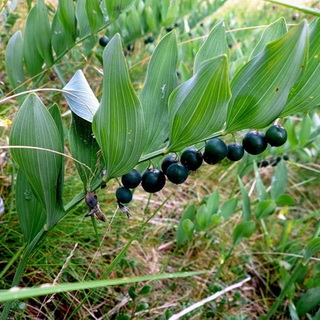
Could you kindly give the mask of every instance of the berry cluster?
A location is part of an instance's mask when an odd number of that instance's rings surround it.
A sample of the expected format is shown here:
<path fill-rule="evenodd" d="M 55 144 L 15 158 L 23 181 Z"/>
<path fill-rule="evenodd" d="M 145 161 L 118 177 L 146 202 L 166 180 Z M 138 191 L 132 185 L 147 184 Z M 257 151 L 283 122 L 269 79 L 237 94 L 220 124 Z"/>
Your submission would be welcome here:
<path fill-rule="evenodd" d="M 265 132 L 252 130 L 246 133 L 243 139 L 242 144 L 238 143 L 233 143 L 226 145 L 224 141 L 218 138 L 212 138 L 206 142 L 203 153 L 195 148 L 188 148 L 183 151 L 180 158 L 175 154 L 171 154 L 165 157 L 161 165 L 161 170 L 148 168 L 141 176 L 139 171 L 135 169 L 122 176 L 121 180 L 123 186 L 117 189 L 116 196 L 119 205 L 128 204 L 132 199 L 132 192 L 130 189 L 136 188 L 141 182 L 142 188 L 149 193 L 154 193 L 159 191 L 165 187 L 166 179 L 175 184 L 180 184 L 186 181 L 190 172 L 195 171 L 202 165 L 203 161 L 209 164 L 215 164 L 226 158 L 232 161 L 239 161 L 243 156 L 245 151 L 250 154 L 255 155 L 262 153 L 266 149 L 268 144 L 278 147 L 284 144 L 287 139 L 287 132 L 281 125 L 273 125 Z"/>

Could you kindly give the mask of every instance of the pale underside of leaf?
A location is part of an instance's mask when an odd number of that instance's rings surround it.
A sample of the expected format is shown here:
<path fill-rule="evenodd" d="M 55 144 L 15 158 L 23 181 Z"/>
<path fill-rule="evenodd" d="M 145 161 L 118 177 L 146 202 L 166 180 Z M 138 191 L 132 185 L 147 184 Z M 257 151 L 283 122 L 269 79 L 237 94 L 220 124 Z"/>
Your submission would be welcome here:
<path fill-rule="evenodd" d="M 78 70 L 63 89 L 65 92 L 63 93 L 71 110 L 81 118 L 87 121 L 92 122 L 94 114 L 95 114 L 99 106 L 99 102 L 89 85 L 82 71 L 83 70 Z"/>

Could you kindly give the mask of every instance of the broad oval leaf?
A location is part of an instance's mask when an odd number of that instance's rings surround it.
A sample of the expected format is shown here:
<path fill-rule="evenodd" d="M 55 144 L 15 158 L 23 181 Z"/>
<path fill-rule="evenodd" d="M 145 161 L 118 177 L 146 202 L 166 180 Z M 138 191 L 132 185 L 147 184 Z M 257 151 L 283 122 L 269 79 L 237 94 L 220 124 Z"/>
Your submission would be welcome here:
<path fill-rule="evenodd" d="M 169 128 L 168 113 L 168 99 L 172 91 L 177 85 L 177 77 L 176 72 L 178 56 L 178 51 L 175 32 L 173 31 L 164 36 L 155 49 L 152 55 L 148 68 L 145 83 L 140 95 L 140 100 L 143 108 L 144 114 L 146 133 L 146 139 L 144 153 L 147 153 L 158 149 L 164 145 L 165 141 L 168 137 Z"/>
<path fill-rule="evenodd" d="M 74 5 L 72 0 L 63 0 L 65 1 L 60 1 L 52 23 L 52 39 L 51 39 L 53 47 L 57 55 L 58 56 L 62 55 L 65 51 L 73 46 L 75 42 L 76 34 L 76 23 L 75 10 Z"/>
<path fill-rule="evenodd" d="M 69 140 L 70 150 L 73 158 L 88 166 L 91 170 L 84 166 L 79 163 L 75 162 L 77 169 L 84 186 L 84 190 L 88 190 L 88 183 L 93 183 L 95 179 L 100 177 L 100 174 L 103 168 L 103 163 L 102 163 L 98 152 L 100 148 L 94 136 L 93 137 L 92 127 L 91 123 L 77 116 L 76 114 L 72 113 L 72 121 L 69 133 Z M 93 174 L 96 174 L 94 179 Z"/>
<path fill-rule="evenodd" d="M 232 98 L 228 106 L 227 125 L 226 132 L 233 132 L 241 129 L 250 128 L 264 128 L 277 118 L 284 108 L 288 97 L 289 91 L 294 84 L 300 79 L 306 63 L 308 39 L 308 23 L 304 21 L 277 40 L 272 42 L 267 45 L 264 50 L 248 62 L 240 69 L 231 82 Z"/>
<path fill-rule="evenodd" d="M 21 32 L 17 31 L 10 39 L 7 46 L 5 56 L 5 62 L 6 72 L 8 76 L 9 82 L 13 90 L 14 89 L 21 85 L 25 82 L 25 76 L 23 68 L 23 40 Z M 24 85 L 17 89 L 17 93 L 25 90 L 26 86 Z"/>
<path fill-rule="evenodd" d="M 63 146 L 61 142 L 61 137 L 54 121 L 50 114 L 37 95 L 31 94 L 25 100 L 18 112 L 10 134 L 10 145 L 18 147 L 11 150 L 11 154 L 30 184 L 35 195 L 46 211 L 47 217 L 47 225 L 49 228 L 53 226 L 62 218 L 64 211 L 62 201 L 60 178 L 62 174 L 62 156 L 54 152 L 63 152 Z M 40 150 L 36 148 L 44 148 L 48 150 Z"/>
<path fill-rule="evenodd" d="M 32 77 L 38 74 L 42 71 L 42 67 L 44 60 L 39 51 L 38 52 L 37 39 L 35 36 L 37 27 L 37 18 L 38 10 L 36 4 L 29 12 L 24 33 L 23 49 L 24 55 L 24 59 L 26 66 L 27 72 L 30 77 Z"/>
<path fill-rule="evenodd" d="M 276 202 L 273 200 L 261 200 L 256 206 L 255 211 L 255 215 L 257 219 L 259 219 L 267 217 L 272 214 L 273 214 L 276 208 Z"/>
<path fill-rule="evenodd" d="M 233 241 L 235 245 L 239 244 L 241 242 L 242 238 L 248 238 L 254 233 L 255 227 L 255 223 L 251 221 L 242 221 L 244 222 L 240 222 L 236 227 L 233 232 Z"/>
<path fill-rule="evenodd" d="M 116 19 L 122 12 L 130 8 L 130 6 L 136 1 L 132 0 L 105 0 L 105 4 L 108 15 L 110 20 L 112 21 Z"/>
<path fill-rule="evenodd" d="M 287 26 L 284 18 L 280 18 L 266 27 L 262 34 L 261 38 L 254 49 L 253 50 L 249 58 L 249 60 L 250 60 L 258 54 L 263 51 L 263 50 L 267 44 L 281 37 L 288 32 L 287 27 Z"/>
<path fill-rule="evenodd" d="M 179 224 L 177 230 L 177 236 L 176 234 L 177 242 L 180 246 L 181 245 L 185 244 L 187 241 L 192 239 L 193 232 L 194 228 L 194 224 L 193 222 L 195 218 L 196 212 L 195 206 L 191 205 L 185 211 L 180 219 Z M 185 222 L 185 226 L 183 223 L 187 220 L 189 222 Z M 190 230 L 190 232 L 187 231 Z"/>
<path fill-rule="evenodd" d="M 223 54 L 227 54 L 227 45 L 225 29 L 225 25 L 223 21 L 219 22 L 211 31 L 208 36 L 206 40 L 200 48 L 195 58 L 194 65 L 194 74 L 199 70 L 201 63 L 207 60 Z"/>
<path fill-rule="evenodd" d="M 100 0 L 87 0 L 85 3 L 85 7 L 90 26 L 92 33 L 94 33 L 98 31 L 103 25 L 104 21 L 104 17 L 100 7 Z"/>
<path fill-rule="evenodd" d="M 181 85 L 173 91 L 169 99 L 169 116 L 171 123 L 168 151 L 179 151 L 186 147 L 208 138 L 223 127 L 225 120 L 227 104 L 230 98 L 230 92 L 228 76 L 227 59 L 226 55 L 222 55 L 203 62 L 198 72 L 190 79 Z"/>
<path fill-rule="evenodd" d="M 285 163 L 286 162 L 282 160 L 277 164 L 274 175 L 273 175 L 271 183 L 271 191 L 270 189 L 271 197 L 274 201 L 275 200 L 279 197 L 278 196 L 285 193 L 288 181 L 288 177 L 287 168 Z"/>
<path fill-rule="evenodd" d="M 75 13 L 76 18 L 77 20 L 77 24 L 79 31 L 79 37 L 82 38 L 90 34 L 91 33 L 91 29 L 89 21 L 86 10 L 86 0 L 78 0 L 76 4 Z"/>
<path fill-rule="evenodd" d="M 225 220 L 229 219 L 231 217 L 235 210 L 238 202 L 238 199 L 236 198 L 230 198 L 223 203 L 219 209 L 219 213 L 224 219 Z"/>
<path fill-rule="evenodd" d="M 300 112 L 306 112 L 311 109 L 319 105 L 320 105 L 320 94 L 319 90 L 320 84 L 320 18 L 316 18 L 310 25 L 310 38 L 309 57 L 304 74 L 300 81 L 295 85 L 294 85 L 290 91 L 287 103 L 284 109 L 281 114 L 281 118 L 282 117 Z"/>
<path fill-rule="evenodd" d="M 91 123 L 94 115 L 98 109 L 99 105 L 99 101 L 95 96 L 86 79 L 82 71 L 83 70 L 78 70 L 63 89 L 64 90 L 63 94 L 71 110 L 77 115 L 81 118 Z"/>
<path fill-rule="evenodd" d="M 111 40 L 104 50 L 103 55 L 104 76 L 103 83 L 103 94 L 100 106 L 93 118 L 93 131 L 98 143 L 101 148 L 107 171 L 106 178 L 107 180 L 124 174 L 131 170 L 138 162 L 144 146 L 144 137 L 145 133 L 143 113 L 140 101 L 131 83 L 129 76 L 127 67 L 121 46 L 121 40 L 118 33 Z"/>
<path fill-rule="evenodd" d="M 320 304 L 320 287 L 316 287 L 308 290 L 306 293 L 302 294 L 301 298 L 298 301 L 296 305 L 298 315 L 300 316 L 304 316 L 309 312 L 313 310 L 317 310 Z M 317 319 L 318 317 L 317 316 L 312 319 Z"/>
<path fill-rule="evenodd" d="M 16 186 L 16 208 L 20 226 L 25 242 L 30 243 L 39 232 L 44 226 L 46 222 L 46 212 L 43 206 L 36 197 L 28 180 L 22 172 L 21 170 L 18 170 Z"/>
<path fill-rule="evenodd" d="M 37 13 L 35 25 L 36 26 L 35 31 L 36 31 L 35 36 L 38 50 L 45 62 L 47 67 L 50 67 L 53 63 L 53 58 L 51 42 L 51 29 L 46 4 L 45 6 L 44 0 L 39 0 L 37 6 Z"/>

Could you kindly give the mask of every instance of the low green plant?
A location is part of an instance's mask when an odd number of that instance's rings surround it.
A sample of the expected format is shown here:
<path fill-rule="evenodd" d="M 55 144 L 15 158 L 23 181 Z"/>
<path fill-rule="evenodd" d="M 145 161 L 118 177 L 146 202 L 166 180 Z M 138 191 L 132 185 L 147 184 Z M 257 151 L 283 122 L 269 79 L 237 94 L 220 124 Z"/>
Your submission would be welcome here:
<path fill-rule="evenodd" d="M 30 9 L 24 33 L 16 32 L 8 43 L 5 60 L 8 77 L 12 88 L 17 94 L 0 100 L 0 102 L 27 94 L 22 100 L 10 133 L 9 149 L 18 169 L 16 187 L 16 206 L 24 241 L 24 250 L 11 286 L 18 286 L 30 255 L 57 224 L 85 198 L 92 215 L 104 220 L 95 191 L 114 179 L 125 176 L 141 163 L 147 167 L 141 177 L 141 185 L 146 192 L 154 193 L 164 189 L 167 178 L 177 184 L 186 181 L 188 174 L 188 165 L 177 163 L 177 156 L 164 172 L 152 164 L 153 159 L 172 153 L 177 154 L 189 147 L 204 148 L 203 160 L 209 164 L 216 164 L 228 155 L 228 148 L 222 137 L 244 130 L 260 130 L 247 133 L 242 142 L 244 150 L 255 155 L 264 152 L 269 142 L 262 131 L 277 120 L 298 112 L 307 113 L 320 103 L 319 77 L 320 61 L 317 57 L 320 47 L 320 19 L 314 19 L 310 24 L 305 20 L 288 30 L 284 19 L 280 19 L 266 27 L 258 43 L 246 61 L 240 62 L 234 73 L 230 71 L 229 53 L 224 22 L 217 22 L 197 52 L 194 61 L 193 75 L 184 72 L 182 82 L 178 85 L 177 67 L 184 64 L 179 58 L 177 33 L 174 29 L 162 37 L 151 56 L 143 87 L 140 93 L 133 87 L 122 43 L 127 44 L 117 32 L 103 48 L 102 59 L 103 66 L 102 97 L 98 100 L 81 70 L 76 71 L 70 81 L 61 89 L 37 89 L 26 91 L 26 73 L 36 88 L 41 81 L 43 72 L 53 67 L 60 75 L 58 62 L 79 43 L 95 38 L 95 34 L 108 26 L 111 31 L 127 17 L 134 32 L 127 37 L 131 40 L 144 33 L 137 18 L 140 10 L 146 10 L 146 27 L 151 28 L 172 23 L 176 16 L 167 16 L 177 11 L 173 3 L 166 1 L 161 6 L 161 22 L 151 20 L 156 1 L 138 1 L 138 7 L 129 1 L 105 1 L 102 8 L 99 1 L 61 1 L 51 21 L 44 1 L 40 1 Z M 260 178 L 258 167 L 253 163 L 259 202 L 253 205 L 239 173 L 239 180 L 242 202 L 242 215 L 234 229 L 232 237 L 233 245 L 226 256 L 223 266 L 242 239 L 252 236 L 258 224 L 275 212 L 278 206 L 290 204 L 292 200 L 286 193 L 287 173 L 284 161 L 279 161 L 268 193 Z M 182 217 L 178 229 L 178 243 L 183 244 L 191 240 L 195 232 L 202 232 L 219 225 L 232 216 L 237 207 L 238 200 L 235 196 L 219 205 L 219 194 L 217 188 L 200 208 L 190 207 Z M 295 265 L 292 278 L 285 282 L 281 293 L 266 317 L 271 317 L 296 280 L 314 252 L 320 250 L 316 232 L 314 238 L 305 246 L 303 260 Z M 74 160 L 84 189 L 68 203 L 64 203 L 64 167 L 67 156 Z M 65 141 L 65 132 L 59 106 L 53 102 L 48 108 L 36 93 L 42 90 L 62 92 L 71 110 L 72 122 L 68 128 L 68 142 Z M 128 208 L 123 205 L 131 201 L 132 194 L 127 185 L 119 188 L 116 194 L 120 209 L 128 213 Z M 311 137 L 306 124 L 300 135 L 301 141 L 307 144 Z M 106 277 L 125 252 L 126 246 L 110 266 L 102 279 Z M 1 317 L 6 318 L 11 306 L 7 304 Z M 288 131 L 289 142 L 294 140 L 293 133 Z M 65 155 L 66 145 L 72 156 Z M 132 288 L 130 298 L 135 294 Z M 4 301 L 9 297 L 4 294 Z"/>

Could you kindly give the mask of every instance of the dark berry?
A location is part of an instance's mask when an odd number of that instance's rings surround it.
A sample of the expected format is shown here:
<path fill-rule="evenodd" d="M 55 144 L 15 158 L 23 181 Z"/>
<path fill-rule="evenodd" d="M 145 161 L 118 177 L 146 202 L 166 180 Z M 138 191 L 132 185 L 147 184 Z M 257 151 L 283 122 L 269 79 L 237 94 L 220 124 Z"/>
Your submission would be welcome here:
<path fill-rule="evenodd" d="M 268 143 L 272 146 L 278 147 L 282 145 L 286 142 L 287 138 L 287 132 L 285 128 L 279 125 L 271 125 L 266 132 L 266 138 Z"/>
<path fill-rule="evenodd" d="M 275 166 L 277 165 L 277 160 L 275 158 L 271 158 L 270 161 L 270 165 L 274 167 Z"/>
<path fill-rule="evenodd" d="M 177 163 L 179 160 L 177 156 L 178 155 L 172 154 L 164 158 L 164 159 L 161 165 L 162 172 L 166 174 L 166 172 L 169 166 L 174 163 Z"/>
<path fill-rule="evenodd" d="M 203 156 L 204 161 L 209 164 L 215 164 L 222 160 L 226 157 L 228 149 L 225 143 L 221 139 L 217 138 L 213 138 L 213 139 L 208 140 L 205 145 L 205 150 Z"/>
<path fill-rule="evenodd" d="M 154 37 L 152 36 L 148 36 L 144 41 L 145 44 L 153 43 L 154 41 Z"/>
<path fill-rule="evenodd" d="M 180 25 L 180 23 L 176 22 L 174 23 L 174 27 L 179 27 Z"/>
<path fill-rule="evenodd" d="M 269 161 L 267 160 L 263 160 L 261 163 L 261 167 L 267 167 L 269 165 Z"/>
<path fill-rule="evenodd" d="M 169 32 L 173 30 L 173 27 L 172 26 L 169 26 L 165 27 L 165 29 L 168 33 Z"/>
<path fill-rule="evenodd" d="M 118 202 L 122 204 L 126 204 L 130 202 L 131 201 L 133 196 L 131 190 L 128 189 L 124 187 L 121 187 L 116 190 L 116 197 Z"/>
<path fill-rule="evenodd" d="M 90 207 L 92 209 L 96 207 L 98 203 L 98 199 L 97 195 L 91 192 L 89 194 L 88 192 L 85 198 L 85 201 L 89 208 Z"/>
<path fill-rule="evenodd" d="M 141 180 L 141 175 L 139 171 L 135 169 L 132 169 L 131 171 L 124 175 L 123 175 L 121 179 L 123 186 L 129 189 L 135 188 L 140 184 Z"/>
<path fill-rule="evenodd" d="M 268 142 L 264 133 L 265 132 L 255 131 L 253 130 L 246 133 L 243 139 L 243 147 L 249 154 L 256 155 L 262 153 L 267 147 Z"/>
<path fill-rule="evenodd" d="M 180 159 L 181 163 L 189 170 L 194 171 L 196 170 L 202 165 L 203 161 L 203 157 L 202 153 L 195 148 L 188 148 L 182 152 Z"/>
<path fill-rule="evenodd" d="M 227 158 L 232 161 L 238 161 L 242 158 L 244 154 L 244 150 L 242 144 L 236 143 L 232 143 L 227 146 L 228 147 Z"/>
<path fill-rule="evenodd" d="M 288 155 L 284 155 L 283 158 L 286 162 L 287 161 L 289 160 L 289 156 Z"/>
<path fill-rule="evenodd" d="M 166 175 L 169 181 L 173 182 L 171 183 L 180 184 L 182 183 L 187 179 L 188 175 L 188 170 L 184 165 L 177 163 L 175 163 L 171 165 L 167 168 Z"/>
<path fill-rule="evenodd" d="M 133 52 L 134 50 L 134 45 L 133 44 L 129 44 L 127 47 L 127 49 L 129 52 Z"/>
<path fill-rule="evenodd" d="M 107 45 L 109 42 L 110 41 L 108 37 L 106 36 L 102 36 L 99 40 L 99 44 L 103 47 L 107 46 Z"/>
<path fill-rule="evenodd" d="M 166 179 L 165 180 L 165 175 L 162 171 L 155 169 L 148 169 L 143 173 L 142 178 L 142 187 L 146 192 L 153 193 L 160 191 L 165 185 Z"/>

